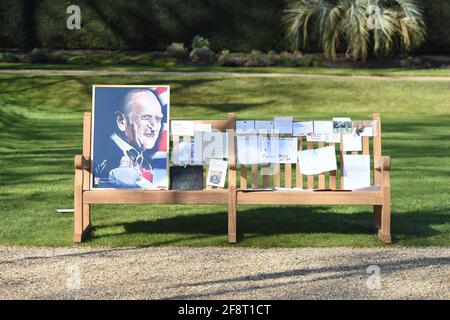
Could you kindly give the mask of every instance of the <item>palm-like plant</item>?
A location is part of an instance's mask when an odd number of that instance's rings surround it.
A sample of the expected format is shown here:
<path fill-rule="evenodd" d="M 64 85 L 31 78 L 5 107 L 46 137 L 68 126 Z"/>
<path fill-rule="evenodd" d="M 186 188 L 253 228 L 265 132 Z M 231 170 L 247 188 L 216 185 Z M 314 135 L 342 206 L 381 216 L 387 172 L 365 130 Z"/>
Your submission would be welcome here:
<path fill-rule="evenodd" d="M 306 46 L 308 38 L 315 38 L 319 40 L 325 54 L 329 58 L 335 59 L 337 51 L 344 49 L 347 54 L 351 54 L 355 61 L 361 58 L 364 62 L 371 51 L 377 56 L 402 51 L 409 51 L 421 45 L 425 40 L 425 25 L 420 7 L 415 0 L 288 0 L 288 6 L 282 21 L 287 25 L 287 36 L 293 48 L 298 48 L 301 40 L 302 47 Z"/>

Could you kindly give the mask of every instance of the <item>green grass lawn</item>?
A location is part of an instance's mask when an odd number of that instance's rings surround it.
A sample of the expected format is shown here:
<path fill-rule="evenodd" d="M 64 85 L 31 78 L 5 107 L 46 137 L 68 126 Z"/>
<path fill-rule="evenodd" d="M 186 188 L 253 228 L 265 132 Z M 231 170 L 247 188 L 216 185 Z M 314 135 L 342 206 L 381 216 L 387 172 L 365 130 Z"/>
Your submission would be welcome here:
<path fill-rule="evenodd" d="M 405 68 L 385 68 L 381 69 L 359 68 L 335 68 L 319 67 L 315 68 L 301 67 L 232 67 L 210 66 L 181 66 L 165 67 L 143 66 L 122 66 L 108 65 L 90 66 L 59 64 L 40 64 L 18 63 L 0 63 L 0 70 L 34 70 L 38 69 L 49 70 L 84 70 L 107 71 L 144 71 L 167 72 L 222 72 L 245 73 L 282 73 L 305 74 L 348 76 L 370 76 L 393 77 L 418 77 L 422 76 L 431 77 L 450 77 L 450 68 L 429 69 Z"/>
<path fill-rule="evenodd" d="M 368 118 L 372 112 L 380 112 L 383 118 L 383 154 L 392 156 L 392 219 L 395 246 L 433 245 L 446 246 L 450 244 L 450 111 L 448 104 L 450 97 L 450 84 L 446 81 L 389 81 L 343 78 L 261 78 L 193 75 L 135 76 L 61 76 L 6 74 L 0 73 L 0 245 L 46 245 L 51 246 L 72 245 L 72 215 L 56 213 L 55 208 L 73 208 L 73 155 L 81 153 L 82 113 L 91 109 L 91 85 L 96 84 L 167 84 L 172 86 L 172 118 L 179 119 L 210 118 L 225 119 L 229 111 L 236 111 L 239 118 L 268 119 L 276 115 L 292 115 L 298 119 L 328 119 L 334 116 L 349 116 L 355 119 Z M 373 218 L 371 207 L 274 206 L 240 206 L 238 212 L 238 246 L 322 247 L 327 246 L 353 246 L 357 247 L 382 246 L 370 227 Z M 227 206 L 93 206 L 92 218 L 95 229 L 87 245 L 103 246 L 144 245 L 227 246 Z"/>

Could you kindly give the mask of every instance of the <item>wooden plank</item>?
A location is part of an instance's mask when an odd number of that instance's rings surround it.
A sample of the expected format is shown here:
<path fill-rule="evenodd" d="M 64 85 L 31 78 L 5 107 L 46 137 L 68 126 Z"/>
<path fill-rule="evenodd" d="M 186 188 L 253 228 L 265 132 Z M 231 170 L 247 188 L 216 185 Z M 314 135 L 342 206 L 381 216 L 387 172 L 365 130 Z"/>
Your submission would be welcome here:
<path fill-rule="evenodd" d="M 343 138 L 341 134 L 340 152 L 341 169 L 340 172 L 340 186 L 341 190 L 344 190 L 344 186 L 345 182 L 344 180 L 345 180 L 343 176 L 344 160 L 344 155 L 346 155 L 346 153 L 343 148 Z"/>
<path fill-rule="evenodd" d="M 209 170 L 209 166 L 207 163 L 205 166 L 205 189 L 207 190 L 211 190 L 213 189 L 212 186 L 208 185 L 208 181 L 207 180 Z"/>
<path fill-rule="evenodd" d="M 372 114 L 372 119 L 377 122 L 376 125 L 376 134 L 373 138 L 373 158 L 374 164 L 378 163 L 380 160 L 382 156 L 381 135 L 381 118 L 379 114 L 377 113 Z M 381 172 L 374 169 L 374 184 L 378 185 L 382 183 L 381 178 Z"/>
<path fill-rule="evenodd" d="M 307 176 L 307 183 L 308 189 L 314 189 L 314 176 L 310 175 L 311 176 Z M 313 149 L 313 142 L 307 142 L 307 148 L 308 150 Z"/>
<path fill-rule="evenodd" d="M 243 189 L 247 189 L 247 167 L 244 165 L 240 165 L 240 188 Z"/>
<path fill-rule="evenodd" d="M 369 137 L 365 136 L 363 138 L 362 136 L 363 150 L 363 155 L 370 155 L 370 144 Z"/>
<path fill-rule="evenodd" d="M 300 165 L 297 158 L 296 171 L 296 187 L 299 188 L 303 188 L 303 174 L 302 176 Z M 302 151 L 303 146 L 302 137 L 298 137 L 298 151 Z"/>
<path fill-rule="evenodd" d="M 237 164 L 236 157 L 236 139 L 235 135 L 236 125 L 236 113 L 228 113 L 228 121 L 227 130 L 229 135 L 228 158 L 229 167 L 228 174 L 228 192 L 227 196 L 228 208 L 228 239 L 229 243 L 236 243 L 237 239 L 236 215 L 237 211 L 237 198 L 236 175 L 236 168 Z"/>
<path fill-rule="evenodd" d="M 335 170 L 333 171 L 331 171 L 329 177 L 329 188 L 333 190 L 336 190 L 336 179 L 337 171 Z M 330 143 L 329 146 L 335 147 L 335 143 Z"/>
<path fill-rule="evenodd" d="M 84 158 L 89 160 L 90 164 L 89 168 L 92 168 L 91 153 L 92 116 L 90 112 L 84 113 L 83 126 L 83 154 Z M 83 204 L 83 231 L 89 228 L 91 221 L 90 206 L 87 204 Z M 90 169 L 83 169 L 83 190 L 90 190 L 91 186 L 91 174 Z"/>
<path fill-rule="evenodd" d="M 281 168 L 280 164 L 276 163 L 277 164 L 273 164 L 274 170 L 274 186 L 276 187 L 280 187 L 281 185 L 281 174 L 280 172 Z"/>
<path fill-rule="evenodd" d="M 262 167 L 263 173 L 263 187 L 267 188 L 268 187 L 270 186 L 270 175 L 269 177 L 270 171 L 270 165 L 265 165 Z"/>
<path fill-rule="evenodd" d="M 319 174 L 318 177 L 318 188 L 321 189 L 325 189 L 325 175 L 323 174 Z M 325 143 L 321 141 L 322 142 L 318 142 L 318 148 L 323 148 L 325 145 Z"/>
<path fill-rule="evenodd" d="M 286 164 L 285 165 L 285 187 L 288 188 L 292 188 L 292 164 L 288 163 Z"/>
<path fill-rule="evenodd" d="M 390 187 L 391 189 L 390 178 L 390 171 L 381 169 L 382 189 L 382 194 L 383 204 L 381 210 L 381 221 L 380 230 L 378 231 L 378 235 L 381 240 L 386 243 L 392 243 L 391 234 L 391 194 Z"/>
<path fill-rule="evenodd" d="M 83 197 L 84 203 L 95 204 L 228 204 L 228 192 L 224 189 L 215 189 L 213 190 L 193 190 L 191 191 L 175 190 L 103 190 L 85 191 Z M 233 181 L 229 180 L 229 184 Z"/>
<path fill-rule="evenodd" d="M 276 204 L 289 205 L 293 204 L 316 205 L 377 205 L 382 204 L 383 200 L 382 192 L 377 191 L 356 191 L 352 192 L 340 191 L 323 191 L 319 192 L 311 191 L 271 191 L 249 192 L 243 192 L 239 191 L 237 195 L 237 204 Z"/>
<path fill-rule="evenodd" d="M 251 185 L 253 189 L 258 188 L 258 170 L 258 166 L 257 164 L 253 164 L 252 167 L 252 176 Z"/>
<path fill-rule="evenodd" d="M 75 168 L 74 192 L 74 229 L 73 242 L 82 242 L 83 226 L 83 171 Z"/>

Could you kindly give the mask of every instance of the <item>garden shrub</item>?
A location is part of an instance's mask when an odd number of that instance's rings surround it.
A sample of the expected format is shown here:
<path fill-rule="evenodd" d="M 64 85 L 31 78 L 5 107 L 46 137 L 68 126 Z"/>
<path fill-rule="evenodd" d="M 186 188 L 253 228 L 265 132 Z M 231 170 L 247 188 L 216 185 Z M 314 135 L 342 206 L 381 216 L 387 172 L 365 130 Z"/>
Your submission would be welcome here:
<path fill-rule="evenodd" d="M 208 65 L 215 64 L 216 62 L 216 54 L 211 50 L 209 48 L 203 47 L 204 48 L 195 49 L 191 52 L 190 57 L 192 62 L 197 65 Z"/>
<path fill-rule="evenodd" d="M 17 54 L 10 52 L 2 52 L 4 53 L 0 53 L 0 62 L 4 62 L 13 63 L 21 62 L 21 57 Z"/>
<path fill-rule="evenodd" d="M 198 35 L 194 37 L 192 43 L 192 48 L 193 50 L 205 48 L 209 48 L 210 47 L 209 40 Z"/>
<path fill-rule="evenodd" d="M 174 42 L 166 48 L 166 52 L 168 56 L 173 57 L 179 59 L 183 59 L 187 58 L 188 54 L 188 52 L 187 48 L 185 48 L 183 43 L 178 43 Z"/>

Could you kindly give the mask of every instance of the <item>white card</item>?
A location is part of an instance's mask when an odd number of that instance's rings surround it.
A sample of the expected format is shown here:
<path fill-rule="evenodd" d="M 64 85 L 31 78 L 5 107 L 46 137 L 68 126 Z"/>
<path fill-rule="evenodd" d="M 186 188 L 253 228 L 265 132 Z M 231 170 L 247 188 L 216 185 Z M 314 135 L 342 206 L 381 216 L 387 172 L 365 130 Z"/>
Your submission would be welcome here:
<path fill-rule="evenodd" d="M 362 151 L 362 140 L 361 136 L 359 136 L 351 134 L 342 134 L 343 151 Z"/>
<path fill-rule="evenodd" d="M 333 134 L 333 122 L 331 121 L 314 121 L 314 133 L 317 134 Z"/>
<path fill-rule="evenodd" d="M 236 137 L 237 145 L 237 160 L 238 164 L 248 165 L 253 164 L 259 164 L 258 135 L 243 135 Z"/>
<path fill-rule="evenodd" d="M 298 153 L 297 144 L 297 138 L 279 138 L 278 141 L 279 145 L 278 150 L 277 163 L 297 163 L 297 151 Z"/>
<path fill-rule="evenodd" d="M 324 134 L 318 134 L 312 133 L 307 135 L 307 142 L 323 142 L 325 141 L 326 135 Z"/>
<path fill-rule="evenodd" d="M 203 153 L 203 132 L 199 131 L 195 131 L 194 140 L 194 158 L 193 160 L 195 165 L 202 165 L 205 159 L 204 160 Z"/>
<path fill-rule="evenodd" d="M 174 162 L 177 164 L 182 165 L 186 164 L 190 164 L 194 162 L 194 142 L 192 141 L 183 141 L 179 143 L 178 158 L 178 162 Z"/>
<path fill-rule="evenodd" d="M 251 134 L 255 132 L 255 121 L 253 120 L 239 120 L 241 121 L 236 121 L 236 133 L 239 134 Z"/>
<path fill-rule="evenodd" d="M 195 126 L 195 131 L 198 132 L 212 132 L 212 126 L 211 124 L 203 123 L 196 123 Z"/>
<path fill-rule="evenodd" d="M 303 122 L 294 122 L 293 125 L 293 135 L 296 136 L 308 136 L 306 135 L 311 134 L 314 132 L 313 123 L 312 121 L 305 121 Z"/>
<path fill-rule="evenodd" d="M 341 141 L 341 134 L 328 134 L 326 135 L 325 136 L 325 142 L 330 143 L 340 143 Z"/>
<path fill-rule="evenodd" d="M 215 159 L 211 159 L 210 164 L 209 162 L 209 167 L 207 179 L 207 185 L 212 186 L 220 187 L 222 188 L 224 187 L 227 173 L 228 161 L 221 160 Z"/>
<path fill-rule="evenodd" d="M 172 120 L 171 123 L 171 132 L 172 136 L 194 136 L 195 126 L 195 122 L 191 121 L 182 121 Z"/>
<path fill-rule="evenodd" d="M 258 152 L 259 160 L 258 162 L 263 164 L 270 163 L 277 163 L 278 159 L 279 141 L 279 139 L 275 137 L 269 137 L 259 136 L 258 147 Z"/>
<path fill-rule="evenodd" d="M 274 132 L 277 134 L 292 134 L 292 131 L 293 117 L 275 117 L 274 120 Z"/>
<path fill-rule="evenodd" d="M 324 172 L 333 171 L 337 170 L 337 166 L 335 150 L 335 146 L 327 146 L 329 147 L 300 151 L 298 153 L 299 161 L 301 173 L 305 175 L 314 175 L 319 174 Z"/>
<path fill-rule="evenodd" d="M 352 190 L 370 187 L 370 155 L 343 155 L 343 166 L 344 190 Z"/>
<path fill-rule="evenodd" d="M 273 132 L 273 128 L 274 124 L 273 121 L 261 121 L 257 120 L 256 122 L 255 120 L 255 132 L 258 134 L 269 134 Z"/>
<path fill-rule="evenodd" d="M 202 132 L 203 136 L 203 147 L 202 145 L 203 160 L 208 164 L 210 159 L 217 159 L 228 158 L 228 133 L 224 132 Z"/>
<path fill-rule="evenodd" d="M 333 129 L 334 133 L 341 133 L 339 134 L 351 133 L 352 131 L 352 122 L 351 118 L 345 117 L 346 118 L 343 117 L 339 118 L 333 118 Z"/>

